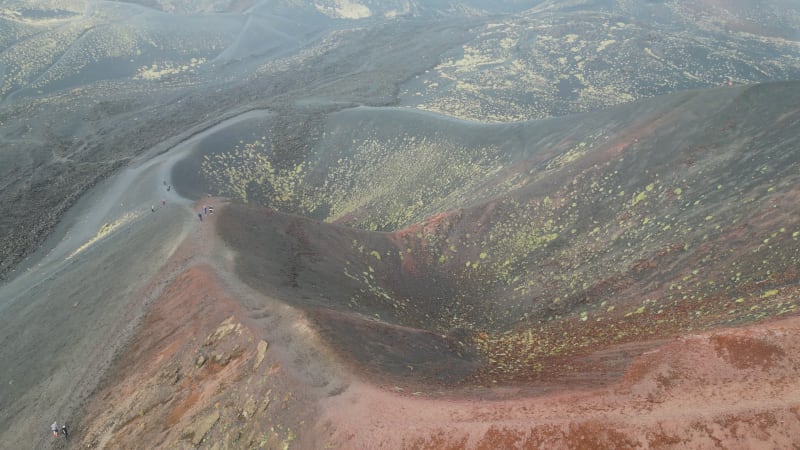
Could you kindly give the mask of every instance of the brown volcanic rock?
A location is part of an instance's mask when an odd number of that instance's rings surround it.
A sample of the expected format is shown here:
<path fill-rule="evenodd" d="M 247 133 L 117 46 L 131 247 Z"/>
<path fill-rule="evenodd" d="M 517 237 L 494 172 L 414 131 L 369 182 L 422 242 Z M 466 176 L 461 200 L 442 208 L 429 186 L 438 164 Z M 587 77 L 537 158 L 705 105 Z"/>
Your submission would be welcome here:
<path fill-rule="evenodd" d="M 218 287 L 218 281 L 209 266 L 194 266 L 181 273 L 167 288 L 147 316 L 139 332 L 115 367 L 95 412 L 90 405 L 88 416 L 98 415 L 91 421 L 82 425 L 83 429 L 94 430 L 83 438 L 88 444 L 119 448 L 141 448 L 142 444 L 154 448 L 167 442 L 177 443 L 185 439 L 197 445 L 212 430 L 222 413 L 219 403 L 227 381 L 241 376 L 249 366 L 248 361 L 256 352 L 252 333 L 247 330 L 230 314 L 241 313 L 241 308 Z M 254 386 L 262 395 L 267 388 Z M 206 360 L 204 364 L 195 364 L 200 359 Z"/>
<path fill-rule="evenodd" d="M 537 383 L 449 388 L 427 382 L 423 364 L 418 375 L 397 377 L 386 361 L 403 361 L 401 340 L 420 332 L 397 327 L 382 341 L 387 326 L 374 319 L 375 335 L 361 335 L 366 318 L 349 317 L 352 338 L 371 342 L 341 341 L 342 331 L 330 333 L 325 322 L 345 312 L 320 312 L 319 304 L 310 308 L 307 286 L 315 283 L 314 270 L 303 270 L 297 287 L 287 284 L 272 291 L 276 295 L 296 291 L 295 308 L 231 283 L 224 265 L 203 263 L 206 258 L 220 262 L 226 252 L 205 224 L 186 238 L 203 245 L 186 247 L 175 257 L 184 267 L 167 285 L 102 389 L 93 396 L 78 427 L 82 431 L 81 446 L 105 448 L 186 448 L 271 448 L 286 445 L 295 448 L 619 448 L 787 447 L 800 444 L 800 359 L 800 318 L 795 317 L 737 329 L 723 329 L 666 340 L 592 348 L 582 358 L 566 360 L 573 369 L 564 368 L 562 380 Z M 333 349 L 343 363 L 371 354 L 377 359 L 342 365 L 312 349 Z M 220 209 L 216 220 L 240 217 L 231 206 Z M 273 249 L 272 258 L 290 258 L 296 253 Z M 283 218 L 269 213 L 270 226 L 278 226 Z M 456 356 L 456 349 L 439 350 Z M 317 263 L 325 265 L 323 253 Z M 456 332 L 451 339 L 464 339 Z"/>
<path fill-rule="evenodd" d="M 104 448 L 130 448 L 187 447 L 222 441 L 237 446 L 281 445 L 295 440 L 299 422 L 309 413 L 301 407 L 304 396 L 295 390 L 294 382 L 267 348 L 263 339 L 264 330 L 248 317 L 248 311 L 230 292 L 212 267 L 195 260 L 210 250 L 210 228 L 196 230 L 174 261 L 190 261 L 188 265 L 171 280 L 146 316 L 137 333 L 115 365 L 102 390 L 96 394 L 86 409 L 85 417 L 76 428 L 83 429 L 81 445 Z M 191 240 L 201 240 L 204 244 L 197 246 Z"/>

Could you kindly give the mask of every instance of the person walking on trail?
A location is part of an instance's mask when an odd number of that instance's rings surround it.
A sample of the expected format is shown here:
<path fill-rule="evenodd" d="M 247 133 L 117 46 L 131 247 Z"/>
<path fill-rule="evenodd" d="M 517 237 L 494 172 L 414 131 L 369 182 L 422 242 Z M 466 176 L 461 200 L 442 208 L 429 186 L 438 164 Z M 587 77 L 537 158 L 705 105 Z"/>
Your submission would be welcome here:
<path fill-rule="evenodd" d="M 51 426 L 51 430 L 53 434 L 53 435 L 56 439 L 59 435 L 58 431 L 58 427 L 57 422 L 53 422 L 53 423 Z"/>
<path fill-rule="evenodd" d="M 65 439 L 69 439 L 69 435 L 66 423 L 65 423 L 63 424 L 62 425 L 61 430 L 63 434 Z"/>
<path fill-rule="evenodd" d="M 198 213 L 198 217 L 201 222 L 202 222 L 203 218 L 203 217 L 202 213 Z"/>

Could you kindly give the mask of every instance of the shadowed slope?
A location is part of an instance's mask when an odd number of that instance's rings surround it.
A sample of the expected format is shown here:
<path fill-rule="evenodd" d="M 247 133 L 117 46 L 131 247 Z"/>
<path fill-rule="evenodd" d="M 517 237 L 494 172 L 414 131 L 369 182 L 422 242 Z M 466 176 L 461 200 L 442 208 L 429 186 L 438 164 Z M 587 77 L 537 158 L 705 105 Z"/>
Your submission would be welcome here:
<path fill-rule="evenodd" d="M 218 228 L 228 244 L 238 251 L 237 267 L 239 276 L 248 284 L 305 310 L 336 351 L 360 363 L 369 370 L 384 373 L 419 376 L 424 380 L 462 381 L 476 366 L 475 355 L 468 340 L 459 344 L 467 335 L 444 336 L 443 328 L 449 301 L 459 292 L 451 282 L 435 275 L 424 276 L 399 270 L 397 249 L 389 234 L 366 232 L 266 210 L 254 210 L 244 206 L 231 205 L 225 208 L 218 219 Z"/>
<path fill-rule="evenodd" d="M 399 374 L 404 366 L 429 366 L 422 375 L 457 382 L 469 373 L 483 380 L 543 378 L 582 366 L 577 357 L 606 346 L 722 325 L 749 322 L 797 311 L 798 213 L 798 138 L 794 130 L 800 122 L 798 83 L 781 83 L 744 88 L 693 92 L 637 103 L 601 113 L 548 122 L 476 129 L 467 124 L 437 120 L 434 135 L 418 134 L 432 153 L 444 141 L 447 154 L 421 158 L 418 146 L 378 145 L 380 164 L 357 164 L 371 153 L 334 144 L 354 136 L 392 143 L 391 133 L 419 123 L 392 120 L 393 128 L 379 125 L 381 119 L 349 121 L 354 130 L 342 130 L 342 115 L 361 115 L 361 110 L 339 113 L 317 161 L 309 161 L 315 172 L 344 173 L 350 176 L 329 178 L 327 199 L 338 198 L 351 208 L 331 217 L 344 224 L 362 225 L 392 218 L 380 228 L 398 228 L 388 233 L 360 231 L 300 218 L 233 206 L 221 221 L 221 233 L 239 253 L 239 270 L 244 280 L 309 310 L 340 350 L 371 367 Z M 489 163 L 467 176 L 449 177 L 453 147 L 468 161 L 482 158 Z M 482 143 L 496 141 L 499 135 L 507 139 L 486 159 Z M 362 330 L 373 339 L 353 340 Z M 408 367 L 405 375 L 421 375 Z M 403 114 L 390 110 L 393 120 Z"/>

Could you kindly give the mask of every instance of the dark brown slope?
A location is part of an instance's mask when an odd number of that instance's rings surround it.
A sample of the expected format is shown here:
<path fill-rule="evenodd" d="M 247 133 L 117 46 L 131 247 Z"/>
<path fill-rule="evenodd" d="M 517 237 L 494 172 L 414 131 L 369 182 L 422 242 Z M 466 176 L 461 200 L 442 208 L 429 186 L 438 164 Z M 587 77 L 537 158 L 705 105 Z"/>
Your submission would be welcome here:
<path fill-rule="evenodd" d="M 237 252 L 239 273 L 248 284 L 308 310 L 338 349 L 371 370 L 440 381 L 541 379 L 562 374 L 581 364 L 576 358 L 608 345 L 662 338 L 690 331 L 762 320 L 796 312 L 800 223 L 797 192 L 800 157 L 797 129 L 800 119 L 798 83 L 779 83 L 740 89 L 698 91 L 634 104 L 601 113 L 499 130 L 514 134 L 521 146 L 502 156 L 510 163 L 477 184 L 464 180 L 473 190 L 455 197 L 439 192 L 428 204 L 446 205 L 441 199 L 456 199 L 451 207 L 391 233 L 366 232 L 283 214 L 236 206 L 220 220 L 220 233 Z M 370 220 L 370 208 L 362 208 L 344 221 Z M 542 148 L 525 145 L 546 140 L 554 144 Z"/>

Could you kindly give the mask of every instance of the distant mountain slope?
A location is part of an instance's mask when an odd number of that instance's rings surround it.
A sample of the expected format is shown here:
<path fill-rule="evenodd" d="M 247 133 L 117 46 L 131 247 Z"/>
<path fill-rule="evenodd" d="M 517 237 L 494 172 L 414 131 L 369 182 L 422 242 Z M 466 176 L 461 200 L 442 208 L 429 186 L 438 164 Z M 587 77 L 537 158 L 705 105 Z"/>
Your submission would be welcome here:
<path fill-rule="evenodd" d="M 540 0 L 499 0 L 495 1 L 477 0 L 458 1 L 448 0 L 282 0 L 275 1 L 255 0 L 194 1 L 179 0 L 128 0 L 132 3 L 138 3 L 169 12 L 182 13 L 209 12 L 218 12 L 247 9 L 260 10 L 268 9 L 295 14 L 309 15 L 315 13 L 337 20 L 390 19 L 401 17 L 441 16 L 448 15 L 482 15 L 508 13 L 524 10 L 544 2 Z"/>
<path fill-rule="evenodd" d="M 302 21 L 274 14 L 214 14 L 172 15 L 133 4 L 122 3 L 110 4 L 101 3 L 92 7 L 92 14 L 70 15 L 56 22 L 45 20 L 33 21 L 31 26 L 18 11 L 2 39 L 6 44 L 0 53 L 0 64 L 3 68 L 0 81 L 0 99 L 18 96 L 38 96 L 81 87 L 108 80 L 129 82 L 132 90 L 143 84 L 157 85 L 161 88 L 178 85 L 190 87 L 204 82 L 201 75 L 214 72 L 217 65 L 254 58 L 264 61 L 293 53 L 313 39 L 328 26 L 324 21 L 307 18 Z"/>
<path fill-rule="evenodd" d="M 278 123 L 272 133 L 292 137 L 279 145 L 299 161 L 315 149 L 317 136 L 292 128 L 297 124 L 310 133 L 328 113 L 356 105 L 407 106 L 480 122 L 520 121 L 599 109 L 641 98 L 693 88 L 800 78 L 798 43 L 800 16 L 796 6 L 784 0 L 763 0 L 752 6 L 738 2 L 619 2 L 610 0 L 467 2 L 441 0 L 381 2 L 365 1 L 106 2 L 17 0 L 0 7 L 0 198 L 12 212 L 0 219 L 0 232 L 9 238 L 0 248 L 0 277 L 39 247 L 66 209 L 91 186 L 144 151 L 248 109 L 270 109 L 289 119 Z"/>
<path fill-rule="evenodd" d="M 799 79 L 800 6 L 778 1 L 766 1 L 757 3 L 676 1 L 666 2 L 594 2 L 545 2 L 518 15 L 488 19 L 478 28 L 476 37 L 448 54 L 437 66 L 406 84 L 401 92 L 402 104 L 474 120 L 499 122 L 547 117 L 582 111 L 595 110 L 641 98 L 694 88 L 794 79 Z"/>
<path fill-rule="evenodd" d="M 500 378 L 536 377 L 554 370 L 553 359 L 578 354 L 586 348 L 770 318 L 798 310 L 799 305 L 800 219 L 797 187 L 800 183 L 800 137 L 795 131 L 800 123 L 800 81 L 689 92 L 630 104 L 602 112 L 526 124 L 487 126 L 436 118 L 418 112 L 350 110 L 331 117 L 315 158 L 304 162 L 319 185 L 305 190 L 299 177 L 292 179 L 300 192 L 315 192 L 328 201 L 329 220 L 389 233 L 362 232 L 302 219 L 259 215 L 242 207 L 222 219 L 225 238 L 239 251 L 243 279 L 267 291 L 288 290 L 286 297 L 309 308 L 351 312 L 399 326 L 434 333 L 429 337 L 455 335 L 470 348 L 456 351 L 488 363 L 478 372 Z M 356 324 L 336 326 L 338 316 L 321 313 L 334 342 Z M 449 370 L 438 365 L 428 375 L 438 376 Z M 414 138 L 404 137 L 405 126 L 417 131 Z M 288 260 L 274 259 L 281 254 L 294 255 Z"/>

